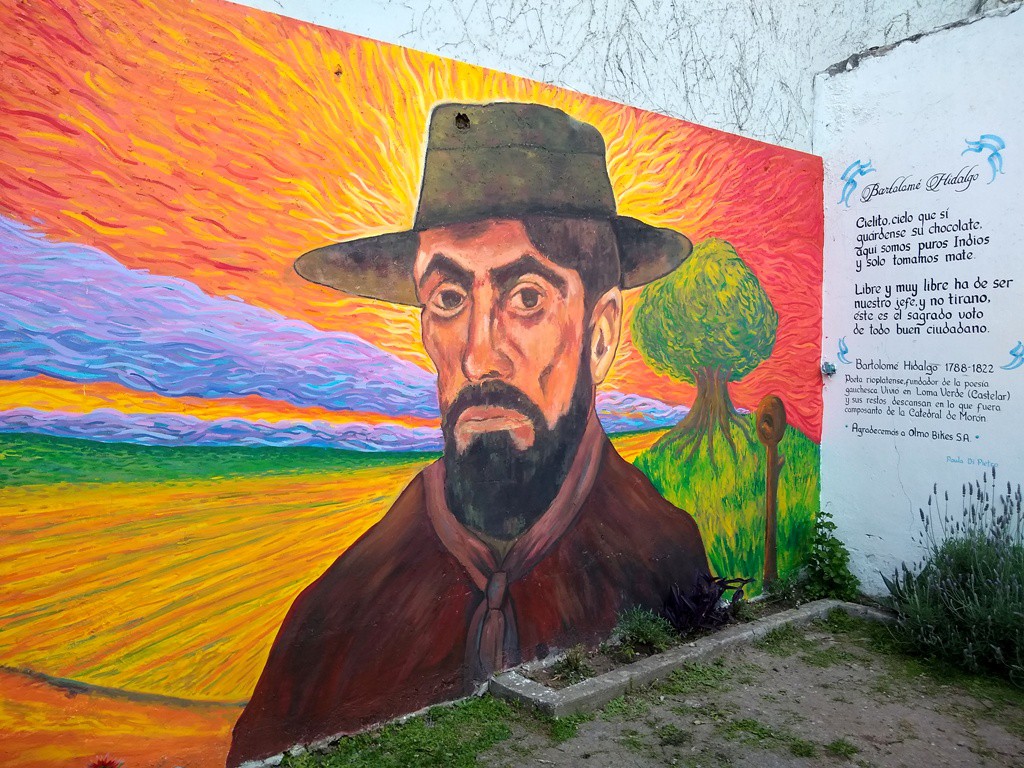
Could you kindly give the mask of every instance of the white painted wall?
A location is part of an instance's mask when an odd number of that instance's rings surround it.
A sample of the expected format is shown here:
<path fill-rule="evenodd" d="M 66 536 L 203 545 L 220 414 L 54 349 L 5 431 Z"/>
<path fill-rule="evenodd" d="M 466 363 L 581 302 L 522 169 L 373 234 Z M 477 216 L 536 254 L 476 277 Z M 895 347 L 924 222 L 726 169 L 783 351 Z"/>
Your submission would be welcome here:
<path fill-rule="evenodd" d="M 914 539 L 923 531 L 919 512 L 937 485 L 942 510 L 948 489 L 950 517 L 960 519 L 962 483 L 975 482 L 995 464 L 1000 487 L 1024 481 L 1024 364 L 1015 369 L 1013 349 L 1024 359 L 1024 261 L 1019 256 L 1024 235 L 1024 90 L 1019 67 L 1024 30 L 1024 10 L 1016 3 L 975 22 L 955 26 L 850 63 L 849 68 L 817 79 L 813 149 L 824 157 L 826 215 L 823 350 L 839 371 L 825 386 L 825 413 L 822 449 L 823 507 L 835 515 L 840 535 L 852 550 L 855 569 L 872 591 L 882 591 L 881 575 L 922 554 Z M 897 325 L 908 329 L 921 321 L 896 308 L 901 286 L 916 286 L 918 299 L 928 297 L 928 312 L 950 311 L 950 320 L 926 319 L 922 335 L 895 335 Z M 907 243 L 909 254 L 872 254 L 886 263 L 872 266 L 856 251 L 859 235 L 887 235 L 861 245 Z M 864 294 L 865 286 L 893 287 L 892 306 L 872 308 L 873 318 L 855 318 L 855 301 L 874 298 Z M 870 162 L 873 170 L 860 177 L 848 207 L 842 203 L 843 174 L 855 161 Z M 999 143 L 989 137 L 984 152 L 963 152 L 984 135 L 996 135 L 1005 143 L 1000 162 L 987 160 Z M 932 385 L 912 384 L 922 373 L 905 366 L 927 362 L 937 366 Z M 947 324 L 977 328 L 962 334 L 929 334 L 926 329 Z M 851 412 L 850 408 L 876 408 L 869 394 L 854 391 L 862 386 L 876 389 L 880 413 Z M 906 380 L 887 391 L 870 381 L 875 375 Z M 955 306 L 953 297 L 987 295 L 986 304 Z M 898 257 L 937 256 L 935 263 L 896 263 Z M 928 401 L 925 416 L 898 401 Z M 961 233 L 930 232 L 933 227 L 981 227 Z M 872 184 L 893 191 L 866 199 L 863 193 Z M 926 292 L 928 281 L 947 282 L 952 287 Z M 842 339 L 849 349 L 846 364 L 838 357 Z M 871 326 L 891 328 L 889 335 L 872 335 Z M 877 371 L 873 366 L 897 363 L 897 371 Z M 953 183 L 928 184 L 944 172 Z M 984 312 L 984 317 L 963 320 L 959 313 Z M 936 221 L 920 222 L 919 214 L 935 212 Z M 921 246 L 929 241 L 948 241 L 944 247 Z M 967 236 L 970 245 L 957 244 L 952 238 Z M 919 393 L 937 389 L 939 397 Z M 913 222 L 898 221 L 909 212 Z M 870 431 L 858 435 L 855 424 Z"/>
<path fill-rule="evenodd" d="M 965 17 L 991 0 L 585 0 L 249 0 L 245 4 L 311 22 L 559 85 L 742 135 L 805 150 L 810 148 L 813 74 L 859 50 L 887 44 Z"/>

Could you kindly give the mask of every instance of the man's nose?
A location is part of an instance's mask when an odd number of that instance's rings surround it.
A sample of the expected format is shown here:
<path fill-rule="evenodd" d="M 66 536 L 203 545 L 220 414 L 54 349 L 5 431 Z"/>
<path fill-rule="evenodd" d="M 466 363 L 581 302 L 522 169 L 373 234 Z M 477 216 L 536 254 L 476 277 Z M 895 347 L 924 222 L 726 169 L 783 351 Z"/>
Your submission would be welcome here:
<path fill-rule="evenodd" d="M 511 373 L 511 360 L 500 350 L 500 331 L 497 327 L 491 302 L 479 301 L 473 304 L 471 312 L 466 351 L 462 364 L 463 373 L 468 381 L 475 382 L 487 379 L 506 379 Z"/>

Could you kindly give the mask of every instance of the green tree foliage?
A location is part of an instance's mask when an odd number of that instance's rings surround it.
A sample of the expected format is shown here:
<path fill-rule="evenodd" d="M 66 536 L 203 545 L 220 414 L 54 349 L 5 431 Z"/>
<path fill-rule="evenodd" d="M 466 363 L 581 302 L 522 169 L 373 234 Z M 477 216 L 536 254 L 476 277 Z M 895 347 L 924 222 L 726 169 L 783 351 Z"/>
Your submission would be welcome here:
<path fill-rule="evenodd" d="M 757 278 L 729 243 L 720 239 L 709 239 L 696 245 L 690 258 L 670 274 L 644 287 L 632 321 L 633 341 L 645 362 L 654 370 L 697 386 L 697 396 L 690 412 L 676 429 L 691 433 L 689 440 L 694 451 L 707 436 L 710 451 L 717 429 L 733 447 L 731 431 L 734 425 L 746 426 L 737 417 L 728 395 L 727 382 L 741 380 L 770 355 L 774 346 L 778 316 Z"/>

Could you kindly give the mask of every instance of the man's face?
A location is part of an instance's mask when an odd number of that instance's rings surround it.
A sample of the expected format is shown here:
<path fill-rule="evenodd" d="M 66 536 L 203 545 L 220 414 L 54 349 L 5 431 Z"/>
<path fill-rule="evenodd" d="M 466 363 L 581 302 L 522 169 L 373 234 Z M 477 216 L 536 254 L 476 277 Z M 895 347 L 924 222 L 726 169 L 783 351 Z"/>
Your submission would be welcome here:
<path fill-rule="evenodd" d="M 583 284 L 577 272 L 555 264 L 536 249 L 519 221 L 492 220 L 476 224 L 428 230 L 420 234 L 420 246 L 413 273 L 421 303 L 423 343 L 437 369 L 440 407 L 443 415 L 456 405 L 455 421 L 450 425 L 457 451 L 464 452 L 476 439 L 489 433 L 506 432 L 518 450 L 531 449 L 537 437 L 537 417 L 550 430 L 570 409 L 587 338 Z M 456 398 L 473 385 L 487 386 L 495 381 L 512 385 L 529 403 L 517 406 L 507 398 L 496 398 L 498 405 L 481 403 L 478 397 L 465 407 Z"/>

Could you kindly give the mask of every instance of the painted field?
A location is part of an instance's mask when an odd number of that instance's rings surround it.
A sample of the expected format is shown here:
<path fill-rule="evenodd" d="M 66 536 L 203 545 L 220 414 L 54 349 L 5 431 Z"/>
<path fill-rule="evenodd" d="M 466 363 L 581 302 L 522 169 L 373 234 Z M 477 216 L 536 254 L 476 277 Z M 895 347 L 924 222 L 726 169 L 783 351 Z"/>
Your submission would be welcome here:
<path fill-rule="evenodd" d="M 665 434 L 666 430 L 652 430 L 650 431 L 640 432 L 611 436 L 611 440 L 617 451 L 626 461 L 632 462 L 638 456 L 654 444 Z"/>
<path fill-rule="evenodd" d="M 274 635 L 293 598 L 383 514 L 428 457 L 415 456 L 404 462 L 394 455 L 380 455 L 381 467 L 364 466 L 327 472 L 213 479 L 205 477 L 157 482 L 64 483 L 9 486 L 3 491 L 0 549 L 0 664 L 127 690 L 219 702 L 244 702 L 254 685 Z M 656 430 L 617 437 L 614 442 L 629 461 L 663 434 Z M 69 441 L 83 444 L 89 463 L 116 460 L 124 447 Z M 207 451 L 196 457 L 206 463 L 194 465 L 197 475 L 217 474 L 218 453 Z M 163 449 L 164 460 L 179 468 L 188 449 Z M 238 458 L 229 450 L 224 456 L 233 467 Z M 73 475 L 71 454 L 62 456 Z"/>
<path fill-rule="evenodd" d="M 0 735 L 0 764 L 7 768 L 83 768 L 95 758 L 109 756 L 133 768 L 163 768 L 168 765 L 183 768 L 222 768 L 230 741 L 230 731 L 242 708 L 235 706 L 133 700 L 127 697 L 100 692 L 68 690 L 16 672 L 0 670 Z M 175 755 L 170 763 L 164 755 Z"/>
<path fill-rule="evenodd" d="M 143 461 L 148 475 L 176 479 L 147 482 L 46 483 L 6 486 L 0 507 L 0 662 L 3 697 L 0 701 L 0 764 L 14 768 L 77 766 L 107 752 L 133 766 L 157 765 L 154 755 L 175 755 L 175 765 L 199 768 L 223 764 L 232 725 L 260 673 L 268 648 L 292 599 L 383 514 L 411 478 L 431 457 L 390 455 L 353 460 L 342 452 L 311 451 L 326 469 L 333 462 L 348 462 L 353 466 L 297 475 L 297 461 L 282 462 L 283 475 L 224 477 L 251 468 L 245 458 L 262 468 L 279 449 L 160 449 L 139 452 L 138 447 L 71 441 L 50 441 L 6 435 L 8 478 L 27 479 L 29 472 L 69 476 L 122 475 L 116 462 Z M 129 691 L 180 697 L 193 703 L 157 702 L 93 691 L 70 692 L 9 669 L 23 669 Z M 613 437 L 617 450 L 630 462 L 664 433 L 651 431 Z"/>
<path fill-rule="evenodd" d="M 399 468 L 361 469 L 340 473 L 196 482 L 120 483 L 12 487 L 4 490 L 0 551 L 0 664 L 122 689 L 213 701 L 244 702 L 254 685 L 270 643 L 293 597 L 383 514 L 421 464 L 412 462 Z"/>

